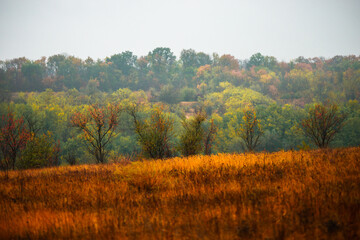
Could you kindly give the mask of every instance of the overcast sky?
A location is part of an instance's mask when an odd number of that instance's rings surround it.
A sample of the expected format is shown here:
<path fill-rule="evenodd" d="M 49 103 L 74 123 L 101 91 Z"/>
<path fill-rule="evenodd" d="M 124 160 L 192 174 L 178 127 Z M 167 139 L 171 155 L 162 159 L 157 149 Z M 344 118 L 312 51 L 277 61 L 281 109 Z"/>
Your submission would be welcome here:
<path fill-rule="evenodd" d="M 128 50 L 141 57 L 157 47 L 169 47 L 178 57 L 182 49 L 192 49 L 207 53 L 230 54 L 239 59 L 246 59 L 257 52 L 267 55 L 275 56 L 278 60 L 290 60 L 300 56 L 310 57 L 321 56 L 328 58 L 337 55 L 360 54 L 360 0 L 164 0 L 36 0 L 0 0 L 0 59 L 2 60 L 25 56 L 30 59 L 34 60 L 44 56 L 48 57 L 55 54 L 64 53 L 85 59 L 89 56 L 95 59 L 102 58 Z"/>

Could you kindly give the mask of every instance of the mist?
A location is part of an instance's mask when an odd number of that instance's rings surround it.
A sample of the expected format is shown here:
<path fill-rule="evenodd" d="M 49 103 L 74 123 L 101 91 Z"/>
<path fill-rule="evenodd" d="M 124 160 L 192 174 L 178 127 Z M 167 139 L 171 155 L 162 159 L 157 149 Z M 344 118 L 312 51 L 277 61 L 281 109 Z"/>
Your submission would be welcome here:
<path fill-rule="evenodd" d="M 142 0 L 130 1 L 82 1 L 59 1 L 37 0 L 30 1 L 10 0 L 1 0 L 0 8 L 0 59 L 5 60 L 24 56 L 30 59 L 38 59 L 43 56 L 65 53 L 84 59 L 89 56 L 95 59 L 101 58 L 128 50 L 139 56 L 147 55 L 150 50 L 159 47 L 169 47 L 178 58 L 181 50 L 190 48 L 210 54 L 216 52 L 221 55 L 229 53 L 240 59 L 246 59 L 256 52 L 273 56 L 280 60 L 288 61 L 299 56 L 311 57 L 320 56 L 328 58 L 337 55 L 360 54 L 360 14 L 360 2 L 355 0 L 339 1 L 309 1 L 237 1 L 233 0 L 217 1 L 212 0 L 182 1 L 168 1 L 164 0 L 146 1 Z"/>

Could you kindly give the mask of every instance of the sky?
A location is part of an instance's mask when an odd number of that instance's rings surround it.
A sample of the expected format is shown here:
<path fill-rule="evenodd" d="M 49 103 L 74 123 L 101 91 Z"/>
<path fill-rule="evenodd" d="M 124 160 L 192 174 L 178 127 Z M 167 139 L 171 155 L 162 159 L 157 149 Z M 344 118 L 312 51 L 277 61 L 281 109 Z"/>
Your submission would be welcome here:
<path fill-rule="evenodd" d="M 99 60 L 124 51 L 131 51 L 138 56 L 144 56 L 157 47 L 168 47 L 179 57 L 182 49 L 191 49 L 207 53 L 230 54 L 239 59 L 247 59 L 257 52 L 274 57 L 281 61 L 288 61 L 301 56 L 330 58 L 336 55 L 360 55 L 360 0 L 117 0 L 0 0 L 0 60 L 6 60 L 24 56 L 32 60 L 64 53 L 84 59 L 88 57 Z"/>

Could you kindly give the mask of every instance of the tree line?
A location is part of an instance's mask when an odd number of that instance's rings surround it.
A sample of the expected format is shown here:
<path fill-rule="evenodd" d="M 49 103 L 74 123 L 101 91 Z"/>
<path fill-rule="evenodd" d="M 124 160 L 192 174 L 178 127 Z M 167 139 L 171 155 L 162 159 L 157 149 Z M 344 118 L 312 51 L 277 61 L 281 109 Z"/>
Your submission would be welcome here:
<path fill-rule="evenodd" d="M 96 104 L 88 105 L 81 110 L 75 110 L 70 117 L 69 127 L 78 130 L 78 139 L 97 163 L 107 163 L 110 147 L 119 131 L 119 126 L 126 127 L 126 120 L 130 119 L 131 125 L 129 130 L 134 132 L 141 150 L 141 156 L 153 159 L 162 159 L 172 157 L 177 155 L 186 156 L 201 154 L 210 155 L 212 151 L 218 129 L 213 119 L 207 121 L 208 117 L 201 107 L 191 118 L 184 118 L 181 121 L 182 128 L 177 145 L 174 141 L 174 119 L 164 109 L 164 105 L 159 105 L 150 109 L 150 114 L 146 116 L 138 103 L 130 102 L 126 105 L 110 103 L 103 105 Z M 21 117 L 15 117 L 15 113 L 8 109 L 7 114 L 2 116 L 2 123 L 0 135 L 0 145 L 1 155 L 0 167 L 4 170 L 19 168 L 34 168 L 60 165 L 60 143 L 56 142 L 49 131 L 40 135 L 37 133 L 41 129 L 40 120 L 35 114 L 27 112 Z M 306 117 L 300 121 L 299 130 L 319 148 L 327 148 L 344 126 L 346 122 L 347 114 L 340 112 L 336 104 L 316 104 L 308 110 Z M 255 109 L 251 107 L 243 110 L 243 117 L 237 128 L 232 132 L 241 139 L 242 150 L 248 152 L 254 152 L 261 142 L 264 132 L 261 122 L 258 118 Z M 76 164 L 76 153 L 75 148 L 79 149 L 80 145 L 73 145 L 63 153 L 63 159 L 71 165 Z M 65 144 L 71 143 L 75 138 L 71 138 Z M 120 117 L 125 113 L 129 119 Z"/>
<path fill-rule="evenodd" d="M 1 146 L 1 167 L 5 169 L 42 167 L 67 163 L 71 164 L 95 162 L 119 161 L 140 156 L 150 158 L 162 158 L 224 152 L 267 151 L 332 147 L 355 146 L 360 145 L 360 123 L 359 84 L 360 58 L 355 56 L 337 56 L 330 59 L 318 58 L 307 59 L 300 57 L 287 63 L 278 61 L 273 57 L 255 54 L 248 60 L 240 61 L 229 55 L 210 55 L 192 50 L 183 50 L 178 61 L 169 48 L 156 48 L 146 56 L 138 58 L 130 52 L 124 52 L 96 62 L 90 59 L 84 61 L 71 56 L 57 55 L 32 62 L 24 58 L 0 62 L 0 77 L 1 93 L 0 114 L 2 118 L 0 142 Z"/>
<path fill-rule="evenodd" d="M 359 100 L 360 94 L 360 56 L 338 56 L 328 59 L 319 57 L 311 58 L 299 57 L 289 62 L 280 62 L 274 57 L 256 53 L 247 60 L 239 60 L 228 54 L 220 56 L 215 53 L 211 55 L 189 49 L 182 51 L 179 60 L 169 48 L 160 47 L 151 51 L 145 56 L 138 57 L 128 50 L 103 59 L 94 60 L 89 57 L 85 60 L 63 54 L 55 55 L 32 61 L 24 57 L 0 62 L 0 87 L 3 98 L 10 95 L 6 93 L 22 91 L 28 92 L 35 91 L 41 92 L 48 88 L 57 92 L 72 89 L 85 92 L 89 94 L 98 91 L 113 92 L 121 88 L 128 88 L 133 91 L 142 90 L 148 92 L 152 101 L 162 101 L 170 104 L 201 99 L 206 94 L 219 91 L 219 82 L 230 82 L 233 86 L 252 89 L 274 100 L 301 106 L 310 103 L 315 99 L 321 102 L 328 100 L 338 101 Z"/>

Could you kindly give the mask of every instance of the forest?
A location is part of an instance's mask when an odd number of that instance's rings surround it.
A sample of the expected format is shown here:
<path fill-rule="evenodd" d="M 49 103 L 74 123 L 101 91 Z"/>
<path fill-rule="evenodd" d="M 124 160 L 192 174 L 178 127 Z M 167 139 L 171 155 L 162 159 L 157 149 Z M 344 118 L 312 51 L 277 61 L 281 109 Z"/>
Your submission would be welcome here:
<path fill-rule="evenodd" d="M 360 56 L 337 56 L 327 59 L 321 57 L 311 58 L 300 57 L 288 62 L 279 61 L 274 57 L 257 53 L 245 60 L 240 60 L 229 54 L 220 56 L 215 53 L 211 55 L 191 49 L 183 50 L 178 60 L 171 49 L 161 47 L 150 51 L 148 55 L 139 57 L 128 51 L 97 60 L 89 58 L 85 60 L 65 54 L 60 54 L 35 60 L 20 58 L 0 62 L 0 106 L 1 124 L 0 153 L 2 169 L 21 169 L 72 164 L 115 162 L 145 158 L 164 158 L 202 154 L 254 152 L 273 152 L 281 150 L 303 150 L 321 147 L 343 147 L 360 146 Z M 335 126 L 328 139 L 320 143 L 305 130 L 312 113 L 317 116 L 335 116 Z M 254 136 L 245 135 L 248 129 Z"/>

